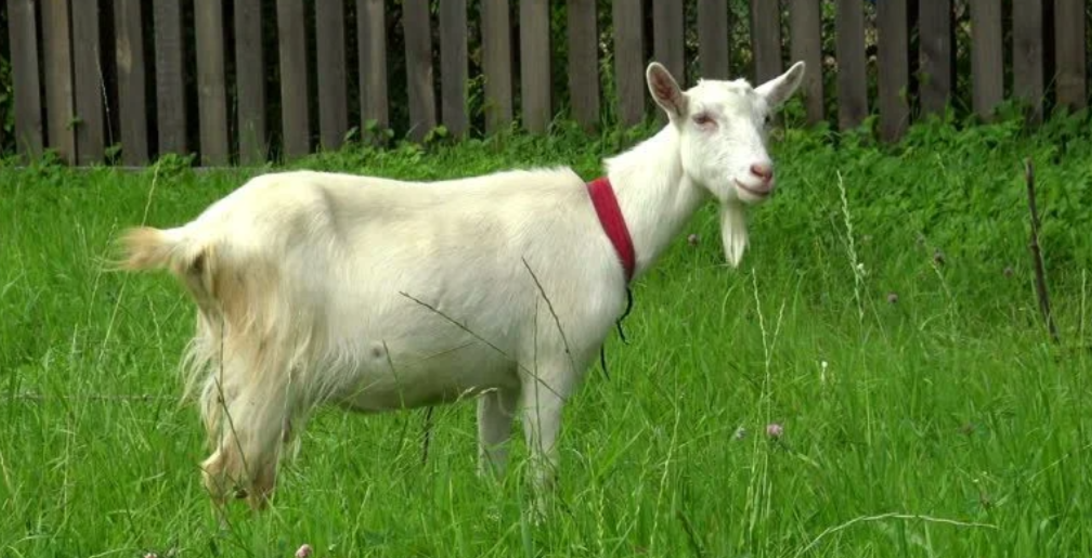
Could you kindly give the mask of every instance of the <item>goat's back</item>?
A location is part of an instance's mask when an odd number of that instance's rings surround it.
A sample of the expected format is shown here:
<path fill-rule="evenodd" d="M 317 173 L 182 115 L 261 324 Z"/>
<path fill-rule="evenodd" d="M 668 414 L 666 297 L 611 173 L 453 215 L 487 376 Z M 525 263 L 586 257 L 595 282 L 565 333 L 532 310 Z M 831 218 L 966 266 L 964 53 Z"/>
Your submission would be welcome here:
<path fill-rule="evenodd" d="M 540 287 L 573 335 L 596 335 L 613 316 L 608 307 L 620 296 L 611 279 L 618 276 L 617 263 L 588 200 L 584 182 L 568 168 L 502 172 L 478 177 L 433 182 L 409 182 L 344 174 L 303 171 L 266 174 L 253 180 L 215 204 L 186 228 L 236 262 L 261 262 L 254 269 L 277 273 L 280 291 L 291 297 L 295 308 L 310 308 L 330 346 L 348 345 L 352 353 L 378 341 L 407 347 L 403 358 L 423 358 L 469 341 L 467 329 L 505 351 L 518 352 L 535 317 Z M 597 312 L 607 317 L 583 332 L 584 316 Z M 552 315 L 534 328 L 553 323 Z"/>

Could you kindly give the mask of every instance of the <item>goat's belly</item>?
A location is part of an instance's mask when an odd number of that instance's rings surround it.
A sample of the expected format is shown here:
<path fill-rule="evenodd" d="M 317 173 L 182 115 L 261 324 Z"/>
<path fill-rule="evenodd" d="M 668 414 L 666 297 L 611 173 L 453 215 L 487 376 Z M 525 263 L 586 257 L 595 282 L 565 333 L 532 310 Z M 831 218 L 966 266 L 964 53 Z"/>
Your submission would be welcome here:
<path fill-rule="evenodd" d="M 475 396 L 487 390 L 513 387 L 518 384 L 515 364 L 487 348 L 468 346 L 415 362 L 409 357 L 392 352 L 390 360 L 384 358 L 382 362 L 371 362 L 358 367 L 347 375 L 337 398 L 340 405 L 361 412 L 379 412 L 452 403 Z"/>

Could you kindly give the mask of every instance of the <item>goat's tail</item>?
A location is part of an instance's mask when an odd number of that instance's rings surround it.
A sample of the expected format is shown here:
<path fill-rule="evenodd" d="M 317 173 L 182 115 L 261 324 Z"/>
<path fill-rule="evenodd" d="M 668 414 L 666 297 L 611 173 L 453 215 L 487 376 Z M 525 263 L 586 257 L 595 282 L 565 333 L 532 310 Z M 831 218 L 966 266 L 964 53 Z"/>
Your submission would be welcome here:
<path fill-rule="evenodd" d="M 215 298 L 214 277 L 213 246 L 195 239 L 185 228 L 160 229 L 144 226 L 127 229 L 118 239 L 122 252 L 121 260 L 115 262 L 115 268 L 125 271 L 148 271 L 166 268 L 183 283 L 195 299 L 202 310 L 208 310 L 208 304 Z"/>
<path fill-rule="evenodd" d="M 159 229 L 152 227 L 143 226 L 126 229 L 118 239 L 123 253 L 123 259 L 115 263 L 117 268 L 127 271 L 138 271 L 168 268 L 175 274 L 184 275 L 189 272 L 189 268 L 201 258 L 201 250 L 194 250 L 193 243 L 185 233 L 183 228 L 167 229 Z"/>

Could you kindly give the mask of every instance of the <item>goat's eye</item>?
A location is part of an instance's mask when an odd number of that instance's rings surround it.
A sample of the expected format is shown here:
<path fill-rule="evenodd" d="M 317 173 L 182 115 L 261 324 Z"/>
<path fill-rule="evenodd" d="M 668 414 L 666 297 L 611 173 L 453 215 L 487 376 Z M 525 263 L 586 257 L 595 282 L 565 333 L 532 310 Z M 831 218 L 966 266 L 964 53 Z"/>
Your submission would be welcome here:
<path fill-rule="evenodd" d="M 693 118 L 695 124 L 701 127 L 711 127 L 715 125 L 715 122 L 711 116 L 706 113 L 700 113 Z"/>

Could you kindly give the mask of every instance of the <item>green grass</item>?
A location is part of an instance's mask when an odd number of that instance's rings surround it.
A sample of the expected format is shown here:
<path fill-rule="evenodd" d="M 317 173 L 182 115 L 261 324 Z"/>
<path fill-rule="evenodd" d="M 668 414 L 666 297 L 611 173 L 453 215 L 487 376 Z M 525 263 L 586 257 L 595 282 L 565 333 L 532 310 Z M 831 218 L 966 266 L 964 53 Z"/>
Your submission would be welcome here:
<path fill-rule="evenodd" d="M 236 504 L 222 530 L 201 487 L 197 465 L 206 455 L 195 408 L 179 404 L 176 364 L 193 325 L 193 308 L 168 276 L 103 274 L 98 265 L 118 229 L 145 221 L 159 226 L 184 222 L 257 170 L 199 174 L 171 165 L 137 174 L 107 169 L 72 171 L 52 166 L 0 170 L 0 557 L 165 555 L 173 547 L 183 556 L 290 556 L 301 543 L 311 543 L 319 556 L 751 556 L 903 556 L 1050 557 L 1087 555 L 1092 546 L 1088 308 L 1092 185 L 1092 145 L 1085 118 L 1054 121 L 1041 134 L 1027 136 L 1012 122 L 960 131 L 926 124 L 897 148 L 879 148 L 859 138 L 792 132 L 775 146 L 781 190 L 769 204 L 752 213 L 752 244 L 739 271 L 724 268 L 713 206 L 701 210 L 687 230 L 701 236 L 695 247 L 682 238 L 635 290 L 635 309 L 624 325 L 631 344 L 608 340 L 609 381 L 595 368 L 566 410 L 562 443 L 561 511 L 545 526 L 527 522 L 522 439 L 515 437 L 512 475 L 501 485 L 477 479 L 473 404 L 437 408 L 427 462 L 421 463 L 422 410 L 368 417 L 325 411 L 306 430 L 299 458 L 284 465 L 274 508 L 258 518 Z M 407 178 L 460 176 L 518 166 L 567 163 L 591 179 L 599 158 L 626 141 L 613 134 L 590 140 L 562 129 L 555 136 L 383 151 L 356 148 L 296 164 Z M 1050 344 L 1034 299 L 1022 165 L 1025 155 L 1038 163 L 1044 251 L 1062 344 Z M 784 425 L 780 440 L 765 436 L 768 423 Z"/>

